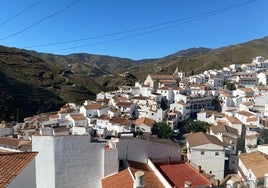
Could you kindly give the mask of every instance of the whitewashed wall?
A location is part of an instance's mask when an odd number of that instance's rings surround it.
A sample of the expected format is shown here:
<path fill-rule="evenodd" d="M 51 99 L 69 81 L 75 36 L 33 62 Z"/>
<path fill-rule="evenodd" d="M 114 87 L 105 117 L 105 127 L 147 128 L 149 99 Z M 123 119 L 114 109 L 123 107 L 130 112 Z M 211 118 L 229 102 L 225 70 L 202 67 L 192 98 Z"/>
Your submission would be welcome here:
<path fill-rule="evenodd" d="M 91 143 L 90 136 L 55 136 L 57 137 L 49 136 L 34 136 L 32 141 L 33 145 L 32 151 L 38 151 L 39 153 L 36 159 L 37 188 L 50 188 L 57 187 L 74 188 L 72 187 L 80 188 L 84 188 L 92 187 L 96 188 L 101 187 L 101 180 L 104 175 L 104 143 Z"/>
<path fill-rule="evenodd" d="M 39 152 L 35 159 L 36 161 L 36 187 L 38 188 L 42 188 L 51 187 L 51 188 L 55 187 L 55 174 L 54 153 L 54 145 L 53 140 L 55 139 L 51 136 L 32 136 L 32 151 L 36 151 Z"/>
<path fill-rule="evenodd" d="M 225 153 L 224 148 L 213 144 L 205 144 L 207 145 L 197 146 L 191 149 L 191 156 L 190 160 L 196 165 L 200 165 L 203 170 L 208 173 L 211 171 L 215 176 L 216 179 L 223 179 L 224 177 L 224 171 L 225 157 Z M 201 155 L 201 151 L 204 151 L 204 155 Z M 219 155 L 215 155 L 215 152 L 219 152 Z"/>
<path fill-rule="evenodd" d="M 117 173 L 119 168 L 118 151 L 117 149 L 109 149 L 111 150 L 107 150 L 105 151 L 104 160 L 104 176 L 108 176 L 112 174 Z"/>
<path fill-rule="evenodd" d="M 173 146 L 165 144 L 162 144 L 154 142 L 147 140 L 132 138 L 123 138 L 125 139 L 120 139 L 118 145 L 119 154 L 118 156 L 119 160 L 123 160 L 124 159 L 136 161 L 136 162 L 147 163 L 147 159 L 150 158 L 156 162 L 156 160 L 161 161 L 167 161 L 168 157 L 171 157 L 171 160 L 174 160 L 179 161 L 181 158 L 181 151 L 179 147 L 177 146 Z"/>

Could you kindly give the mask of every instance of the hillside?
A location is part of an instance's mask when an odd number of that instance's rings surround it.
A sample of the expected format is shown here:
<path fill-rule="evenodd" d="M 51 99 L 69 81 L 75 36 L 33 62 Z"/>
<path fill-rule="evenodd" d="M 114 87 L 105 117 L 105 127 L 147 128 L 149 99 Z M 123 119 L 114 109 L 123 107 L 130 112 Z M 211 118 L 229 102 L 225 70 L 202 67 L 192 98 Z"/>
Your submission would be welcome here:
<path fill-rule="evenodd" d="M 136 61 L 125 58 L 113 57 L 104 55 L 82 54 L 58 55 L 41 53 L 14 48 L 0 46 L 0 109 L 1 113 L 0 120 L 22 120 L 22 118 L 39 113 L 49 111 L 58 110 L 60 106 L 67 102 L 74 102 L 80 104 L 86 99 L 94 99 L 96 93 L 115 88 L 120 85 L 132 85 L 137 81 L 143 81 L 148 74 L 172 74 L 177 66 L 188 75 L 200 73 L 209 69 L 218 69 L 234 63 L 249 63 L 256 56 L 260 56 L 268 57 L 268 37 L 263 38 L 244 43 L 216 49 L 200 48 L 194 48 L 183 50 L 159 59 L 147 59 Z"/>

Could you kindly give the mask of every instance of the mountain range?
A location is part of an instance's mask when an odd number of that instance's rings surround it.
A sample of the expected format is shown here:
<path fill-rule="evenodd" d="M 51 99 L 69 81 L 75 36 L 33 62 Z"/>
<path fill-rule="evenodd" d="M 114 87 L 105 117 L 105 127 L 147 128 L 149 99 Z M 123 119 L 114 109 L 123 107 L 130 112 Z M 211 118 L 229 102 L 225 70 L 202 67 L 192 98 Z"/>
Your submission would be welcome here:
<path fill-rule="evenodd" d="M 210 69 L 218 69 L 231 64 L 235 64 L 250 63 L 253 57 L 258 56 L 262 56 L 266 58 L 268 55 L 268 37 L 262 38 L 243 43 L 215 49 L 204 48 L 202 47 L 183 50 L 165 57 L 156 59 L 131 60 L 131 59 L 101 55 L 81 53 L 66 55 L 59 55 L 43 53 L 10 47 L 0 46 L 0 120 L 13 121 L 20 121 L 24 118 L 39 113 L 58 110 L 63 105 L 68 102 L 74 102 L 80 104 L 86 99 L 94 99 L 97 92 L 116 89 L 119 85 L 132 85 L 137 81 L 143 81 L 148 74 L 172 74 L 177 67 L 188 76 L 192 74 L 197 74 Z"/>

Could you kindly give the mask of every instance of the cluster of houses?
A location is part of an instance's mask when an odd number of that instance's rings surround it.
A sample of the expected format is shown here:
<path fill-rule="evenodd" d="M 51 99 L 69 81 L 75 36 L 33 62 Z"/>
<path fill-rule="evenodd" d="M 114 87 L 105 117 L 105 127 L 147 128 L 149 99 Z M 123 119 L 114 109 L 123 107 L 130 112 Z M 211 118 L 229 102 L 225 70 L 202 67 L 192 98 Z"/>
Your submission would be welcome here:
<path fill-rule="evenodd" d="M 268 61 L 261 57 L 255 57 L 250 64 L 231 65 L 220 70 L 208 70 L 201 74 L 186 77 L 185 73 L 176 69 L 172 75 L 148 75 L 144 82 L 135 84 L 135 86 L 122 86 L 116 91 L 97 93 L 95 101 L 86 100 L 82 106 L 71 103 L 64 105 L 59 111 L 36 115 L 32 117 L 25 118 L 23 122 L 8 126 L 4 121 L 0 126 L 0 187 L 53 187 L 178 187 L 227 187 L 231 188 L 247 186 L 252 187 L 268 187 L 268 145 L 258 145 L 258 132 L 268 126 L 268 71 Z M 157 138 L 152 131 L 159 122 L 166 122 L 177 133 L 189 118 L 199 121 L 206 122 L 211 125 L 206 133 L 200 132 L 186 134 L 184 144 Z M 231 90 L 227 87 L 228 83 L 234 86 Z"/>

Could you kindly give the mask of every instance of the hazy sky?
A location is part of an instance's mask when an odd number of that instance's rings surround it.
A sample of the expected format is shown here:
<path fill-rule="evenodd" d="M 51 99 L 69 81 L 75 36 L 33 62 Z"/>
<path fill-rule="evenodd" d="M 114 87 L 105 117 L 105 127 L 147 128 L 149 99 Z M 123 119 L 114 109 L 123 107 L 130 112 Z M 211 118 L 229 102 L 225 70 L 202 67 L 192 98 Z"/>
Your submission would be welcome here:
<path fill-rule="evenodd" d="M 85 53 L 106 55 L 138 59 L 163 57 L 184 49 L 199 47 L 217 48 L 261 38 L 268 35 L 268 16 L 267 12 L 268 4 L 268 0 L 173 0 L 2 0 L 0 8 L 0 45 L 12 47 L 23 48 L 40 52 L 47 52 L 56 54 Z"/>

